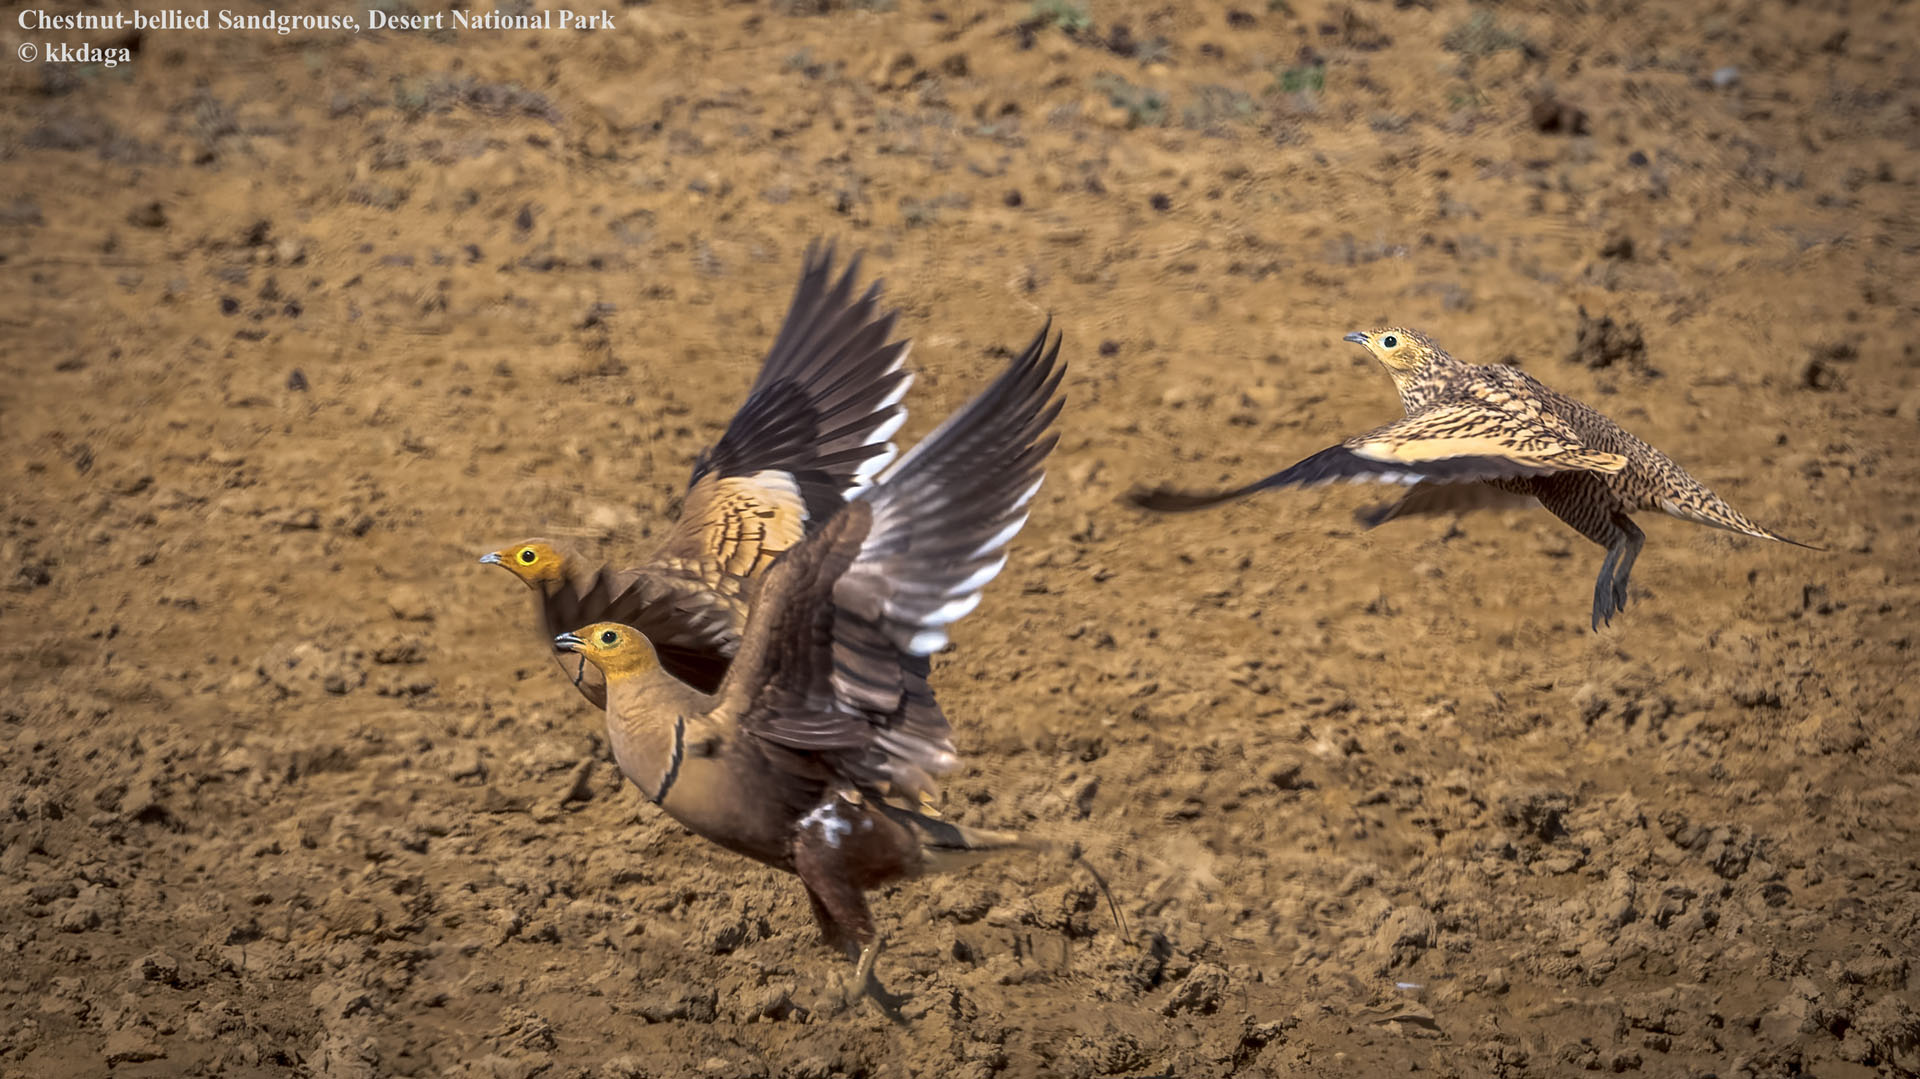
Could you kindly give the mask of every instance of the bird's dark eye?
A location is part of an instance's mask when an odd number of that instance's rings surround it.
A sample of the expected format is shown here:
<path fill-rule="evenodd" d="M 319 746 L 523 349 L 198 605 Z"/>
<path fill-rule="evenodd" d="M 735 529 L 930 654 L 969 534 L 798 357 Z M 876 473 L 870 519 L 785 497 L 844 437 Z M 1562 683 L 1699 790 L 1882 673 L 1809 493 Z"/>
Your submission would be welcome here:
<path fill-rule="evenodd" d="M 1397 346 L 1398 342 L 1397 336 L 1390 334 L 1382 338 L 1381 344 L 1384 348 L 1391 349 Z"/>
<path fill-rule="evenodd" d="M 605 630 L 600 635 L 600 640 L 603 645 L 610 646 L 614 645 L 618 641 L 618 636 L 616 632 L 612 630 Z"/>
<path fill-rule="evenodd" d="M 532 548 L 522 549 L 519 555 L 519 560 L 524 564 L 531 564 L 535 562 L 537 558 L 536 552 Z"/>

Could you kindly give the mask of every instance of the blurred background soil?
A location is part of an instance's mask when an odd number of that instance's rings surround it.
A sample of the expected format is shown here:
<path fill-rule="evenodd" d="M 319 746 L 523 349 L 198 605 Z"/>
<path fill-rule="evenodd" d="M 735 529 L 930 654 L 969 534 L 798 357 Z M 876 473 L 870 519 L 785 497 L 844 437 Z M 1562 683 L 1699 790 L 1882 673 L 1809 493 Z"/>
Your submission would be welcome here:
<path fill-rule="evenodd" d="M 5 38 L 135 48 L 116 69 L 7 62 L 0 76 L 0 483 L 0 1074 L 585 1077 L 1644 1075 L 1849 1077 L 1920 1072 L 1920 714 L 1913 672 L 1920 427 L 1920 96 L 1910 3 L 1364 0 L 791 1 L 625 5 L 611 33 L 23 33 L 8 14 Z M 945 792 L 956 819 L 1078 840 L 1111 882 L 1126 934 L 1083 869 L 1022 859 L 876 894 L 900 1016 L 833 1006 L 841 965 L 819 942 L 797 884 L 691 838 L 622 784 L 600 730 L 533 637 L 524 590 L 474 557 L 525 535 L 560 534 L 619 561 L 644 552 L 750 381 L 814 235 L 863 249 L 914 342 L 911 441 L 968 396 L 1052 314 L 1072 363 L 1062 441 L 1014 557 L 936 670 L 966 761 Z M 1829 548 L 1817 553 L 1643 517 L 1650 539 L 1624 616 L 1598 635 L 1586 628 L 1599 551 L 1541 511 L 1357 528 L 1352 513 L 1391 492 L 1344 487 L 1271 495 L 1202 515 L 1150 518 L 1117 500 L 1134 483 L 1248 480 L 1399 413 L 1389 379 L 1340 335 L 1392 322 L 1424 329 L 1466 360 L 1514 363 L 1617 417 L 1763 523 Z"/>

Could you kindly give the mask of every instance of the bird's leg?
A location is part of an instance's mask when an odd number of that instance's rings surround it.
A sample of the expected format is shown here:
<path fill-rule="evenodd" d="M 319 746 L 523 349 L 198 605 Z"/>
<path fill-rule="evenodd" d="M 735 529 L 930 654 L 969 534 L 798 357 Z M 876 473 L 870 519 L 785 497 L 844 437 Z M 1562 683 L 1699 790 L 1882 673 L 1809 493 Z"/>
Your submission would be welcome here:
<path fill-rule="evenodd" d="M 858 948 L 857 943 L 850 939 L 821 896 L 803 877 L 803 881 L 810 903 L 812 911 L 826 944 L 830 947 L 851 957 L 855 955 Z"/>
<path fill-rule="evenodd" d="M 861 996 L 874 994 L 879 988 L 874 975 L 874 968 L 877 957 L 884 944 L 884 938 L 877 935 L 861 949 L 848 996 L 850 1004 Z"/>
<path fill-rule="evenodd" d="M 806 887 L 816 920 L 827 943 L 858 962 L 854 980 L 843 990 L 844 1003 L 850 1006 L 867 994 L 872 983 L 872 954 L 876 935 L 872 917 L 848 854 L 856 851 L 855 832 L 865 813 L 864 808 L 842 804 L 838 798 L 831 797 L 802 819 L 794 837 L 793 868 Z"/>
<path fill-rule="evenodd" d="M 845 952 L 850 960 L 858 957 L 858 949 L 873 939 L 875 932 L 870 912 L 861 889 L 851 879 L 841 849 L 830 831 L 825 837 L 805 827 L 795 841 L 794 860 L 795 870 L 807 888 L 816 919 L 828 944 Z"/>
<path fill-rule="evenodd" d="M 907 998 L 890 995 L 875 975 L 875 960 L 883 946 L 864 895 L 867 889 L 917 873 L 922 862 L 917 837 L 852 791 L 833 794 L 800 820 L 793 839 L 793 868 L 804 884 L 826 941 L 857 962 L 851 982 L 846 983 L 842 999 L 849 1006 L 866 996 L 892 1018 Z"/>
<path fill-rule="evenodd" d="M 1529 481 L 1531 493 L 1553 514 L 1607 552 L 1596 580 L 1591 625 L 1596 632 L 1625 606 L 1625 575 L 1645 536 L 1628 520 L 1619 501 L 1598 477 L 1584 473 L 1559 473 Z"/>
<path fill-rule="evenodd" d="M 1621 538 L 1615 549 L 1619 556 L 1613 572 L 1613 598 L 1615 611 L 1624 611 L 1628 596 L 1628 579 L 1633 566 L 1645 542 L 1645 534 L 1623 513 L 1615 513 L 1613 522 L 1621 531 Z"/>
<path fill-rule="evenodd" d="M 1596 580 L 1592 610 L 1592 629 L 1597 632 L 1604 620 L 1609 624 L 1615 611 L 1613 592 L 1613 578 L 1614 568 L 1624 549 L 1623 544 L 1616 544 L 1608 548 Z"/>

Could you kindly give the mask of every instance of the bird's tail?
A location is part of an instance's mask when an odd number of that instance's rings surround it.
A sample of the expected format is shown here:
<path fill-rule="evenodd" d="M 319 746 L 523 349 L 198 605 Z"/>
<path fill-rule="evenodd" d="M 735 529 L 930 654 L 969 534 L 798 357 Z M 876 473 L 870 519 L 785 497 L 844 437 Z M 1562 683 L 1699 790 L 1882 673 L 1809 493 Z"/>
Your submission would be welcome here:
<path fill-rule="evenodd" d="M 927 872 L 951 872 L 984 862 L 1001 855 L 1023 851 L 1047 852 L 1058 849 L 1059 845 L 1049 840 L 1020 833 L 979 829 L 957 824 L 941 817 L 929 806 L 911 809 L 887 801 L 879 803 L 887 815 L 910 830 L 919 840 Z"/>
<path fill-rule="evenodd" d="M 1014 832 L 979 829 L 956 824 L 941 817 L 928 805 L 917 811 L 887 802 L 881 802 L 884 812 L 919 836 L 925 873 L 944 873 L 966 868 L 1003 855 L 1027 852 L 1062 856 L 1085 869 L 1106 898 L 1112 915 L 1123 936 L 1130 940 L 1130 932 L 1104 876 L 1089 863 L 1080 844 Z"/>
<path fill-rule="evenodd" d="M 1685 499 L 1663 498 L 1659 500 L 1659 508 L 1672 516 L 1721 529 L 1819 551 L 1827 548 L 1796 540 L 1774 532 L 1756 523 L 1733 508 L 1722 499 L 1701 485 Z"/>

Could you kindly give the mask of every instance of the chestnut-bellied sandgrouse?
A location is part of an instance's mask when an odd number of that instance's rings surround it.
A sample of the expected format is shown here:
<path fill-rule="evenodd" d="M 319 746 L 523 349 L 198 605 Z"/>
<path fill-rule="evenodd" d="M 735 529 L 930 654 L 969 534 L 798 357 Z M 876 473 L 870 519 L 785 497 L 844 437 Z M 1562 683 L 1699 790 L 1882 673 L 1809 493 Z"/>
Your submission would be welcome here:
<path fill-rule="evenodd" d="M 937 776 L 957 766 L 950 726 L 929 686 L 929 657 L 948 643 L 947 627 L 973 609 L 1006 560 L 1005 547 L 1023 525 L 1056 437 L 1047 430 L 1060 409 L 1058 347 L 1045 330 L 994 382 L 775 563 L 762 578 L 733 662 L 713 694 L 694 688 L 665 671 L 646 633 L 604 621 L 555 637 L 555 649 L 584 657 L 606 677 L 609 740 L 621 769 L 642 794 L 684 826 L 727 849 L 800 876 L 827 942 L 859 960 L 855 981 L 866 992 L 879 939 L 863 893 L 885 883 L 964 865 L 994 852 L 1048 844 L 948 823 L 931 806 Z"/>

